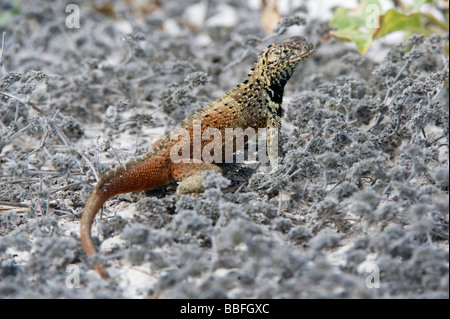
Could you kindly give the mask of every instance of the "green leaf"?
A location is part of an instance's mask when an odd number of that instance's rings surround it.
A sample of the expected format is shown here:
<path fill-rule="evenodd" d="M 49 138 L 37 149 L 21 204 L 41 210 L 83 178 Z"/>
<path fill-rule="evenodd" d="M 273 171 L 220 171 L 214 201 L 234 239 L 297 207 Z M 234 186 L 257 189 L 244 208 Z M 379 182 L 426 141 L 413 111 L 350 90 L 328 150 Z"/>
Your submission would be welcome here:
<path fill-rule="evenodd" d="M 360 53 L 364 54 L 370 46 L 372 42 L 372 34 L 362 33 L 358 31 L 352 30 L 341 30 L 343 31 L 335 32 L 336 31 L 331 32 L 332 35 L 341 40 L 350 41 L 351 41 L 355 44 L 357 48 Z"/>
<path fill-rule="evenodd" d="M 389 9 L 381 18 L 380 27 L 374 34 L 374 38 L 378 38 L 390 33 L 397 31 L 406 31 L 413 32 L 422 33 L 426 32 L 421 23 L 421 17 L 420 13 L 408 14 L 404 14 L 399 12 L 394 9 Z"/>
<path fill-rule="evenodd" d="M 361 0 L 357 9 L 338 8 L 335 12 L 332 20 L 330 24 L 338 30 L 330 32 L 333 36 L 340 39 L 354 42 L 360 53 L 365 53 L 372 43 L 374 33 L 379 24 L 379 15 L 381 14 L 382 10 L 381 6 L 378 0 Z"/>
<path fill-rule="evenodd" d="M 412 5 L 408 6 L 400 2 L 400 6 L 403 12 L 400 12 L 395 9 L 390 9 L 382 15 L 382 9 L 378 0 L 360 0 L 357 9 L 337 8 L 332 19 L 331 24 L 336 30 L 330 32 L 331 35 L 341 40 L 352 41 L 356 46 L 359 52 L 363 54 L 368 50 L 373 40 L 397 31 L 404 31 L 406 37 L 416 33 L 428 36 L 434 32 L 440 34 L 448 32 L 448 21 L 445 23 L 439 20 L 431 14 L 420 12 L 421 7 L 427 3 L 435 2 L 438 0 L 414 0 Z"/>

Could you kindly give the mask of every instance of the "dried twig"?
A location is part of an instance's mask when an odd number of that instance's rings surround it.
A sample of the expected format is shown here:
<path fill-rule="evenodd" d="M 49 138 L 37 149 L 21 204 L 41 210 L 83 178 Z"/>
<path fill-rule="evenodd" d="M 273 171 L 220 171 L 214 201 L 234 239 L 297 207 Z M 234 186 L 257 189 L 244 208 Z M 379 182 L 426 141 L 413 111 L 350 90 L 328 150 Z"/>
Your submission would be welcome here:
<path fill-rule="evenodd" d="M 30 206 L 26 204 L 25 204 L 9 202 L 5 201 L 0 201 L 0 205 L 14 207 L 28 208 Z"/>
<path fill-rule="evenodd" d="M 55 128 L 59 136 L 65 145 L 69 147 L 76 152 L 85 159 L 88 165 L 92 171 L 97 181 L 100 179 L 93 164 L 84 153 L 77 148 L 70 140 L 65 134 L 63 130 L 57 125 L 55 121 L 44 112 L 35 105 L 27 100 L 25 101 L 20 98 L 5 92 L 0 92 L 0 94 L 9 98 L 15 99 L 26 106 L 33 108 L 36 112 L 45 117 L 48 122 Z"/>

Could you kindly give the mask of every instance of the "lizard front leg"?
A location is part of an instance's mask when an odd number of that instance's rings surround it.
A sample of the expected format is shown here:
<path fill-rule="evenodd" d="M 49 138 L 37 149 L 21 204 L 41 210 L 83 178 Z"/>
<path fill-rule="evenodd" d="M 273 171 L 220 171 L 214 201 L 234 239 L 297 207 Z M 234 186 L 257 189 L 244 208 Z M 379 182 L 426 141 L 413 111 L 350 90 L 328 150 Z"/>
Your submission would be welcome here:
<path fill-rule="evenodd" d="M 176 198 L 179 199 L 181 195 L 192 194 L 199 194 L 203 192 L 204 188 L 203 183 L 205 180 L 203 176 L 204 172 L 208 171 L 212 171 L 221 174 L 222 170 L 217 165 L 210 163 L 180 163 L 173 165 L 173 169 L 172 176 L 175 181 L 179 182 L 176 192 Z"/>
<path fill-rule="evenodd" d="M 271 113 L 268 118 L 267 123 L 267 130 L 266 141 L 267 153 L 272 170 L 274 170 L 278 167 L 279 161 L 280 155 L 281 157 L 280 144 L 281 117 L 276 113 Z"/>

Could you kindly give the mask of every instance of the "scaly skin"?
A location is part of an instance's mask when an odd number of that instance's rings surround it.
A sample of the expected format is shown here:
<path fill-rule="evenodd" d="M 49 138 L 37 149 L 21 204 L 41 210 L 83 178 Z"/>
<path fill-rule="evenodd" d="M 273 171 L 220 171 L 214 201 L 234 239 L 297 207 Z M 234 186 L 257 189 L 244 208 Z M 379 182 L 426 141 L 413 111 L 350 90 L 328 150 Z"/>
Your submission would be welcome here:
<path fill-rule="evenodd" d="M 91 236 L 91 228 L 95 217 L 98 211 L 109 198 L 118 194 L 153 189 L 174 181 L 180 182 L 177 188 L 177 196 L 188 193 L 198 193 L 203 191 L 203 172 L 210 170 L 220 173 L 220 168 L 213 163 L 200 162 L 180 163 L 174 162 L 171 157 L 171 151 L 186 148 L 190 150 L 189 159 L 193 159 L 194 151 L 194 145 L 201 145 L 201 150 L 214 139 L 204 140 L 200 137 L 207 128 L 216 128 L 221 132 L 222 162 L 225 155 L 225 128 L 241 129 L 252 128 L 256 131 L 262 128 L 271 128 L 267 138 L 270 165 L 275 165 L 279 151 L 271 152 L 270 144 L 275 141 L 277 146 L 281 121 L 281 105 L 285 85 L 299 64 L 313 52 L 313 45 L 300 36 L 296 36 L 288 39 L 277 45 L 269 45 L 258 58 L 244 82 L 231 90 L 221 98 L 213 102 L 186 119 L 170 134 L 157 141 L 149 152 L 141 158 L 127 163 L 108 172 L 99 180 L 89 197 L 83 210 L 80 225 L 80 235 L 82 244 L 87 255 L 91 256 L 97 252 Z M 107 278 L 108 274 L 104 266 L 96 263 L 95 267 L 102 278 Z M 178 133 L 182 129 L 189 133 L 190 139 L 183 139 Z M 201 135 L 194 134 L 196 127 L 200 128 Z M 233 145 L 233 152 L 237 149 L 243 145 Z"/>

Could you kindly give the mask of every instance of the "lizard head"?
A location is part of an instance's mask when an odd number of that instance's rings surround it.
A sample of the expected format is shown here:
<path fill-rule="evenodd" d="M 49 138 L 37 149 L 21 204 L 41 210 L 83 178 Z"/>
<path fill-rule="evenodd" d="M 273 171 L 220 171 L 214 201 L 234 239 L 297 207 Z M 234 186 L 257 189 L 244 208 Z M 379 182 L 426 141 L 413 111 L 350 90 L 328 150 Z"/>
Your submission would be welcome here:
<path fill-rule="evenodd" d="M 312 54 L 314 50 L 314 45 L 306 41 L 303 37 L 299 36 L 294 36 L 284 41 L 277 45 L 270 45 L 267 50 L 265 56 L 266 64 L 270 69 L 283 71 L 287 68 L 291 68 L 295 69 L 299 63 Z"/>
<path fill-rule="evenodd" d="M 313 53 L 314 49 L 313 45 L 300 36 L 294 36 L 278 44 L 270 44 L 258 58 L 247 78 L 244 82 L 245 85 L 252 86 L 261 89 L 262 94 L 268 94 L 271 101 L 281 105 L 284 87 L 287 82 L 299 64 L 310 55 Z"/>
<path fill-rule="evenodd" d="M 310 55 L 313 53 L 314 49 L 313 45 L 300 36 L 294 36 L 278 44 L 273 44 L 268 46 L 258 59 L 253 69 L 265 83 L 265 85 L 274 85 L 283 88 L 285 84 L 289 79 L 299 64 Z"/>
<path fill-rule="evenodd" d="M 244 82 L 245 85 L 252 86 L 263 90 L 257 90 L 263 94 L 267 94 L 269 99 L 276 104 L 281 106 L 284 87 L 287 82 L 299 64 L 306 58 L 313 53 L 314 49 L 313 45 L 300 36 L 294 36 L 278 44 L 269 45 L 258 58 L 247 78 Z"/>

